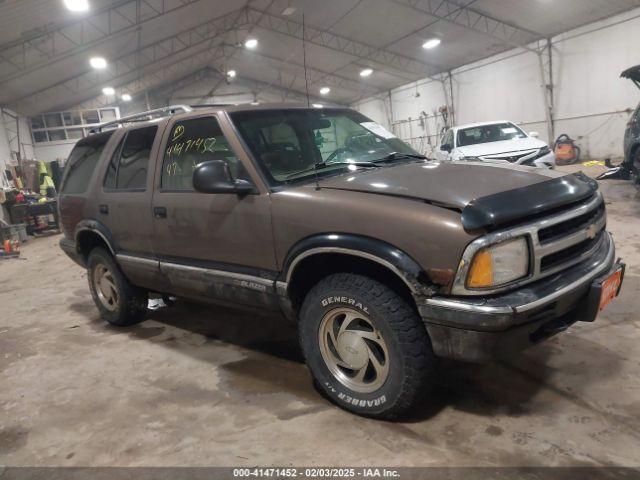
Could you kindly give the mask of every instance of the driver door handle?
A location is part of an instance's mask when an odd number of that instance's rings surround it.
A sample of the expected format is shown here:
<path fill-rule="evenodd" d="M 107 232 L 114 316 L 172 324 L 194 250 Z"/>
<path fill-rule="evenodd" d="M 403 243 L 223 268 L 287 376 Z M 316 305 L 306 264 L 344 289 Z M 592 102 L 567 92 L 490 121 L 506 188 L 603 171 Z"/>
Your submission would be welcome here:
<path fill-rule="evenodd" d="M 167 217 L 167 212 L 166 207 L 154 207 L 153 211 L 155 219 L 166 219 Z"/>

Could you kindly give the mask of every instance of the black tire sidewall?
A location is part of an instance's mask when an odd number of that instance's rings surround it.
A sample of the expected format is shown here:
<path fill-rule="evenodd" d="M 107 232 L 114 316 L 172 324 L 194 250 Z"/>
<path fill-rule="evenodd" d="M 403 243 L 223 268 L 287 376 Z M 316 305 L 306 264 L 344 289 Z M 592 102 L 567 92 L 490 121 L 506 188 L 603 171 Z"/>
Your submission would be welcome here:
<path fill-rule="evenodd" d="M 306 359 L 307 365 L 320 387 L 331 400 L 342 407 L 359 414 L 375 416 L 393 408 L 402 392 L 404 375 L 404 364 L 400 349 L 400 344 L 395 333 L 384 317 L 392 314 L 366 295 L 352 292 L 345 288 L 339 289 L 325 289 L 321 287 L 312 289 L 305 300 L 300 313 L 300 340 Z M 322 319 L 328 312 L 341 307 L 347 307 L 362 312 L 380 332 L 387 346 L 389 356 L 390 368 L 388 376 L 384 384 L 374 392 L 366 393 L 358 392 L 350 389 L 335 378 L 325 363 L 319 347 L 319 330 Z"/>

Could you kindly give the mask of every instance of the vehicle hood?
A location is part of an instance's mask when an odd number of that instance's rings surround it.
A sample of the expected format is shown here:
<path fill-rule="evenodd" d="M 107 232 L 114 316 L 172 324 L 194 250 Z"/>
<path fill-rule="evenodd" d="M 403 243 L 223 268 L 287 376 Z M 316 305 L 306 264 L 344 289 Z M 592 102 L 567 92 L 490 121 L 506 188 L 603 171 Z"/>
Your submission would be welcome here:
<path fill-rule="evenodd" d="M 632 67 L 622 72 L 620 76 L 623 78 L 626 78 L 632 80 L 640 89 L 640 65 L 639 65 Z"/>
<path fill-rule="evenodd" d="M 473 200 L 500 192 L 526 187 L 534 183 L 542 182 L 563 175 L 549 169 L 534 169 L 530 167 L 479 162 L 442 162 L 430 161 L 400 165 L 384 168 L 358 171 L 350 175 L 343 175 L 320 181 L 320 187 L 414 198 L 459 209 L 463 208 Z"/>
<path fill-rule="evenodd" d="M 520 217 L 538 213 L 586 198 L 595 192 L 598 184 L 580 174 L 565 174 L 548 169 L 542 169 L 510 164 L 496 164 L 481 162 L 444 162 L 428 161 L 360 171 L 319 181 L 320 188 L 343 190 L 416 199 L 462 212 L 464 228 L 472 230 L 513 221 Z"/>
<path fill-rule="evenodd" d="M 546 146 L 546 143 L 538 139 L 530 137 L 524 138 L 516 138 L 509 140 L 471 145 L 467 146 L 457 147 L 457 149 L 463 156 L 479 156 L 492 155 L 518 151 L 534 149 L 538 149 Z"/>

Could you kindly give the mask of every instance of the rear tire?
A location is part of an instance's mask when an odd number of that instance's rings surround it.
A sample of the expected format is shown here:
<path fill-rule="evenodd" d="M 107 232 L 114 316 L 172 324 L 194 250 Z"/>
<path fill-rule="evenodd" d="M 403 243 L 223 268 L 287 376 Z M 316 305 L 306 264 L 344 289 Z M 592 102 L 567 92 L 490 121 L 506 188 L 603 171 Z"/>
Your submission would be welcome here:
<path fill-rule="evenodd" d="M 91 294 L 102 318 L 109 323 L 116 326 L 126 326 L 138 323 L 144 319 L 147 310 L 148 296 L 146 291 L 131 284 L 124 275 L 108 251 L 100 247 L 96 247 L 90 252 L 87 263 L 88 280 Z"/>
<path fill-rule="evenodd" d="M 425 327 L 417 312 L 398 294 L 380 282 L 357 274 L 341 273 L 328 276 L 313 287 L 302 304 L 299 329 L 300 341 L 308 367 L 321 390 L 335 403 L 345 409 L 360 415 L 384 419 L 396 419 L 406 414 L 422 400 L 433 375 L 435 359 Z"/>

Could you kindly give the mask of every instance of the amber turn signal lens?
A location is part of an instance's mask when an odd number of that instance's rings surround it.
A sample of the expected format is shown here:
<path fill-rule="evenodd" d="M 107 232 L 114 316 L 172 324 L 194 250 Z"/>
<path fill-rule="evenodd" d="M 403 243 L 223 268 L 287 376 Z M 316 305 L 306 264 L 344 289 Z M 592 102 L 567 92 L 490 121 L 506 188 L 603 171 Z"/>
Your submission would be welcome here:
<path fill-rule="evenodd" d="M 504 285 L 526 276 L 529 269 L 529 252 L 527 240 L 523 237 L 508 240 L 483 248 L 476 253 L 469 267 L 466 284 L 468 288 L 483 288 Z"/>
<path fill-rule="evenodd" d="M 474 258 L 468 276 L 468 286 L 472 288 L 478 288 L 490 286 L 493 284 L 493 265 L 491 251 L 486 249 L 478 252 Z"/>

